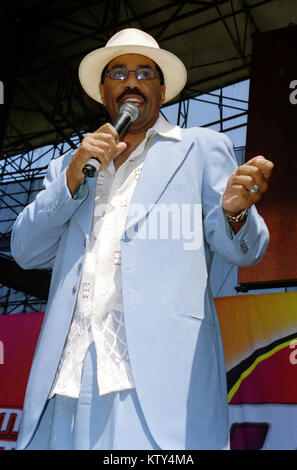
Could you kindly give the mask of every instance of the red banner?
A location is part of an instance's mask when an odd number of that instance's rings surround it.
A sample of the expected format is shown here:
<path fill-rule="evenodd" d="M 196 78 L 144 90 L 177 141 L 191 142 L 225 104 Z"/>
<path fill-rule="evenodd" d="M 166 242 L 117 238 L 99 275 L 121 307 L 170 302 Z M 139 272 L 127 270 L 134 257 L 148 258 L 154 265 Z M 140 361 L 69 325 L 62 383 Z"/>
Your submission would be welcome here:
<path fill-rule="evenodd" d="M 0 449 L 14 449 L 19 427 L 21 415 L 30 368 L 38 338 L 43 319 L 44 313 L 33 313 L 2 315 L 0 317 L 0 381 L 1 385 L 0 390 Z"/>

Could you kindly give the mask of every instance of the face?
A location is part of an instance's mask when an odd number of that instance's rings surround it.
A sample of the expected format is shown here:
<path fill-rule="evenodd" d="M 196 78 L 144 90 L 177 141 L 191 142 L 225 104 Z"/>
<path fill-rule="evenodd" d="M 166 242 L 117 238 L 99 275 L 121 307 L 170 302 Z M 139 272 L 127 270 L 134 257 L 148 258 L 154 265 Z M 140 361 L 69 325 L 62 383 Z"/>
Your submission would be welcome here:
<path fill-rule="evenodd" d="M 137 120 L 133 122 L 129 128 L 129 132 L 138 133 L 144 132 L 153 126 L 159 115 L 160 108 L 164 101 L 165 93 L 165 86 L 161 85 L 158 77 L 148 80 L 138 80 L 135 73 L 130 73 L 127 79 L 121 80 L 115 80 L 107 76 L 105 80 L 104 84 L 100 84 L 100 91 L 102 100 L 113 122 L 118 117 L 120 108 L 123 103 L 127 101 L 133 101 L 139 107 L 139 116 Z M 134 70 L 140 66 L 148 66 L 156 70 L 156 64 L 150 59 L 144 56 L 136 54 L 126 54 L 113 59 L 108 66 L 108 70 L 117 65 L 124 65 L 130 70 Z"/>

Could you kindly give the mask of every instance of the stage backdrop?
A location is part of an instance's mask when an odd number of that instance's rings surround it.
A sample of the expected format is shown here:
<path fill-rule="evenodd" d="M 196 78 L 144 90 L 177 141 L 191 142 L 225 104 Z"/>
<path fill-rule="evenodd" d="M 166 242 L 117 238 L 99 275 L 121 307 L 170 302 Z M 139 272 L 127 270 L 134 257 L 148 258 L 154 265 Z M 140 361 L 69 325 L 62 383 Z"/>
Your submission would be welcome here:
<path fill-rule="evenodd" d="M 297 194 L 296 185 L 297 163 L 297 142 L 296 138 L 297 120 L 297 62 L 296 58 L 297 26 L 291 26 L 285 29 L 255 35 L 253 42 L 253 51 L 250 86 L 246 152 L 246 160 L 257 155 L 264 155 L 275 163 L 275 169 L 271 181 L 268 192 L 256 206 L 259 211 L 264 218 L 270 230 L 270 245 L 263 260 L 257 265 L 239 270 L 239 284 L 246 284 L 274 282 L 296 285 L 297 275 L 296 253 L 297 249 Z"/>
<path fill-rule="evenodd" d="M 297 292 L 290 293 L 225 297 L 216 299 L 224 344 L 228 386 L 231 449 L 253 450 L 260 449 L 297 449 L 297 323 Z M 17 438 L 25 393 L 30 367 L 43 319 L 43 313 L 28 313 L 0 316 L 0 449 L 13 449 Z"/>

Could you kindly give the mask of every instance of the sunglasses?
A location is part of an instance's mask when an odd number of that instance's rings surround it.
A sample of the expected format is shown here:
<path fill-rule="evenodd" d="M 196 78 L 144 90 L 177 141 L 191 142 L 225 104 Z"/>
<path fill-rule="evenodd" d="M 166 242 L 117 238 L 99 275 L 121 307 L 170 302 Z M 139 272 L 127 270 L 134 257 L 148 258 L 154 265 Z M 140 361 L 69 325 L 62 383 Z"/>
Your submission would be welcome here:
<path fill-rule="evenodd" d="M 137 80 L 151 80 L 155 78 L 160 78 L 158 71 L 148 66 L 140 66 L 135 69 L 137 70 L 129 70 L 127 67 L 123 66 L 116 66 L 111 68 L 111 69 L 106 71 L 105 77 L 109 76 L 111 79 L 116 80 L 123 80 L 127 79 L 130 73 L 135 72 Z"/>

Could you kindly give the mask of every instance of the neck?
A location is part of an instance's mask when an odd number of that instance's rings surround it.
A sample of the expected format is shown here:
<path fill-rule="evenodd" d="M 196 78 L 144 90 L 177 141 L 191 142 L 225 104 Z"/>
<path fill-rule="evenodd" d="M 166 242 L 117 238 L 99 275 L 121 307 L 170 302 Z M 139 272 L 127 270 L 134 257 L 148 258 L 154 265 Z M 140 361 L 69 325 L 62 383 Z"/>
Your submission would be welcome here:
<path fill-rule="evenodd" d="M 141 142 L 145 139 L 147 131 L 153 126 L 157 119 L 155 117 L 145 129 L 134 129 L 133 122 L 121 140 L 127 144 L 126 149 L 119 155 L 114 159 L 114 164 L 116 172 L 122 163 L 123 164 L 127 160 L 130 155 L 138 146 Z"/>

